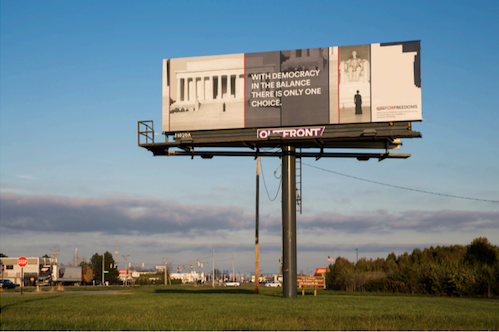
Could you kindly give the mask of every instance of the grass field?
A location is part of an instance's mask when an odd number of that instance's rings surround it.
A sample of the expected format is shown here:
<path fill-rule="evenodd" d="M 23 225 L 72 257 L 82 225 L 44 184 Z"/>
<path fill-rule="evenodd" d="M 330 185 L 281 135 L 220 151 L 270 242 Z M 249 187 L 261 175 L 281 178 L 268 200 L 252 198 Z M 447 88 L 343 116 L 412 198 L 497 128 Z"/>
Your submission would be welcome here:
<path fill-rule="evenodd" d="M 300 291 L 297 299 L 284 299 L 280 288 L 260 288 L 260 294 L 255 296 L 253 285 L 234 289 L 185 286 L 164 286 L 158 287 L 121 288 L 123 292 L 116 294 L 85 294 L 77 291 L 60 293 L 12 295 L 1 295 L 1 330 L 8 330 L 499 330 L 499 299 L 473 298 L 458 298 L 406 295 L 339 292 L 321 290 L 315 298 L 311 289 L 302 297 Z"/>

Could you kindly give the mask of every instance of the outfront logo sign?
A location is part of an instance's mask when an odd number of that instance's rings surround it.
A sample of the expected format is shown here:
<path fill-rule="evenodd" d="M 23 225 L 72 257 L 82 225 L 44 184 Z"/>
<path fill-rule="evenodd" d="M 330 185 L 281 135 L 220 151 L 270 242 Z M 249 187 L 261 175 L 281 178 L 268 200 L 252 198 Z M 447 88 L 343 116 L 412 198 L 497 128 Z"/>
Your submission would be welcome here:
<path fill-rule="evenodd" d="M 322 136 L 325 127 L 301 127 L 299 128 L 284 128 L 262 129 L 257 130 L 257 138 L 267 138 L 273 134 L 278 134 L 283 137 L 287 137 L 291 138 L 296 137 L 307 137 Z"/>

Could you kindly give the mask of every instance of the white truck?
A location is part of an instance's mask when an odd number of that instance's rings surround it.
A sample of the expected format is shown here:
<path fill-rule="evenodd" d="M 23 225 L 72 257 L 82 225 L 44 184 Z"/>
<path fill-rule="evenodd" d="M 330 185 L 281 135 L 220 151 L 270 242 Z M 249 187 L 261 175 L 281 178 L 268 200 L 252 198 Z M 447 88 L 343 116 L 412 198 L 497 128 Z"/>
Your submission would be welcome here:
<path fill-rule="evenodd" d="M 40 271 L 38 283 L 40 285 L 53 285 L 57 284 L 72 285 L 79 285 L 82 280 L 82 267 L 80 266 L 72 267 L 74 266 L 68 266 L 46 265 L 40 267 Z"/>

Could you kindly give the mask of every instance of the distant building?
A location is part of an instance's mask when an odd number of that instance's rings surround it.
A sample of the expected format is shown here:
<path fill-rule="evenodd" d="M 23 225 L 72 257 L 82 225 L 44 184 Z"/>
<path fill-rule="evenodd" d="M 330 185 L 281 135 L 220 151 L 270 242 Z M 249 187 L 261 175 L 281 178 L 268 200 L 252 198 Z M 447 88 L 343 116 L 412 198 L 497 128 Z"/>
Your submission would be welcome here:
<path fill-rule="evenodd" d="M 57 265 L 57 259 L 38 257 L 27 257 L 27 265 L 23 268 L 24 280 L 26 283 L 33 277 L 36 282 L 40 274 L 41 269 L 45 266 Z M 11 281 L 16 284 L 21 284 L 21 268 L 17 262 L 19 257 L 2 257 L 1 260 L 5 267 L 4 271 L 1 274 L 1 279 L 7 279 Z M 50 275 L 50 269 L 48 272 Z"/>
<path fill-rule="evenodd" d="M 181 279 L 183 283 L 190 282 L 194 282 L 198 280 L 200 280 L 203 282 L 207 281 L 206 280 L 206 274 L 204 273 L 198 273 L 194 271 L 190 272 L 182 273 L 172 273 L 170 274 L 170 278 L 175 279 Z"/>
<path fill-rule="evenodd" d="M 146 272 L 130 270 L 131 269 L 118 269 L 119 273 L 119 279 L 123 281 L 127 280 L 131 281 L 130 280 L 134 278 L 138 278 L 141 276 L 151 274 L 156 274 L 156 272 L 146 271 Z"/>

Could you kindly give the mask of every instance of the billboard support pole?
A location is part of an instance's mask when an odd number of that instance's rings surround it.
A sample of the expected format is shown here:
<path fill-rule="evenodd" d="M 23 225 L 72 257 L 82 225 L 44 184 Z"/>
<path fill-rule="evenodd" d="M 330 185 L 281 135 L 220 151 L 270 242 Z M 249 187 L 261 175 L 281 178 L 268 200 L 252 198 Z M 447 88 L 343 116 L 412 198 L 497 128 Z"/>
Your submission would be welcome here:
<path fill-rule="evenodd" d="M 256 221 L 255 228 L 255 294 L 259 294 L 259 178 L 260 160 L 260 156 L 257 155 L 256 160 L 257 160 L 256 181 L 256 213 L 255 217 Z"/>
<path fill-rule="evenodd" d="M 281 153 L 282 155 L 282 232 L 283 254 L 283 298 L 297 298 L 297 258 L 296 235 L 296 157 L 295 152 L 296 148 L 293 146 L 284 146 Z"/>

